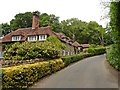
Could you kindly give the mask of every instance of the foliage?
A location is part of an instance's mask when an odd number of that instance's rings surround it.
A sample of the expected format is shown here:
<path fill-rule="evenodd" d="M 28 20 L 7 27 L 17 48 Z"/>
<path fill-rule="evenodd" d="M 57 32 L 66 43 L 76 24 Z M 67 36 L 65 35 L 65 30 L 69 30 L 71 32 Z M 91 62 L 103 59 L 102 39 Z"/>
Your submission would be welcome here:
<path fill-rule="evenodd" d="M 10 22 L 11 31 L 12 29 L 13 31 L 19 28 L 24 28 L 31 27 L 32 23 L 32 13 L 30 12 L 26 12 L 24 13 L 20 13 L 15 15 L 15 19 L 12 19 Z"/>
<path fill-rule="evenodd" d="M 60 57 L 60 50 L 61 52 L 60 48 L 56 47 L 56 44 L 54 44 L 50 42 L 22 42 L 24 43 L 16 42 L 18 43 L 14 43 L 10 48 L 6 48 L 6 50 L 4 50 L 4 59 L 7 60 L 28 60 L 38 58 L 48 58 L 48 59 L 52 58 L 56 58 Z"/>
<path fill-rule="evenodd" d="M 5 35 L 9 33 L 10 31 L 11 33 L 11 28 L 9 24 L 5 23 L 0 24 L 2 25 L 2 31 L 1 29 L 2 35 Z"/>
<path fill-rule="evenodd" d="M 120 63 L 120 55 L 119 57 L 120 53 L 120 24 L 119 26 L 120 22 L 120 12 L 119 14 L 120 10 L 120 2 L 111 2 L 110 7 L 110 20 L 111 18 L 110 22 L 111 30 L 112 33 L 111 34 L 113 38 L 114 44 L 108 49 L 107 54 L 107 58 L 109 63 L 118 70 L 120 70 L 119 65 L 120 65 L 119 61 Z"/>
<path fill-rule="evenodd" d="M 46 13 L 42 13 L 40 16 L 40 26 L 44 27 L 47 26 L 51 26 L 53 31 L 59 32 L 61 30 L 60 26 L 59 17 L 55 16 L 54 14 L 50 14 L 50 15 Z"/>
<path fill-rule="evenodd" d="M 67 47 L 62 43 L 61 42 L 57 37 L 53 36 L 49 36 L 46 41 L 50 42 L 54 44 L 59 48 L 64 49 Z"/>
<path fill-rule="evenodd" d="M 83 59 L 87 57 L 93 56 L 96 55 L 104 54 L 106 52 L 106 48 L 102 46 L 100 47 L 92 48 L 94 47 L 87 49 L 89 50 L 85 50 L 87 51 L 76 55 L 68 56 L 66 56 L 62 57 L 62 59 L 65 64 L 65 66 L 67 66 L 72 63 Z"/>
<path fill-rule="evenodd" d="M 52 74 L 52 73 L 57 71 L 64 67 L 64 64 L 62 60 L 60 59 L 55 59 L 57 60 L 53 60 L 44 62 L 40 62 L 32 64 L 28 64 L 17 66 L 10 67 L 6 68 L 2 68 L 3 73 L 2 78 L 2 87 L 3 89 L 8 88 L 26 88 L 31 85 L 39 79 L 47 75 Z"/>
<path fill-rule="evenodd" d="M 72 18 L 70 19 L 69 19 L 61 21 L 61 26 L 63 34 L 64 33 L 68 36 L 74 40 L 75 40 L 81 43 L 85 43 L 96 44 L 104 45 L 105 40 L 104 42 L 105 35 L 106 33 L 105 34 L 105 29 L 100 25 L 96 22 L 95 21 L 91 21 L 88 23 L 80 20 L 76 18 Z"/>
<path fill-rule="evenodd" d="M 87 52 L 93 54 L 94 55 L 98 55 L 106 53 L 106 47 L 100 46 L 99 47 L 93 48 L 88 48 Z"/>
<path fill-rule="evenodd" d="M 120 55 L 118 50 L 119 49 L 115 48 L 119 46 L 116 44 L 111 45 L 108 49 L 107 47 L 107 52 L 106 57 L 109 63 L 116 69 L 120 71 L 120 66 L 119 68 L 120 64 L 119 62 L 120 60 Z"/>
<path fill-rule="evenodd" d="M 63 63 L 64 61 L 65 66 L 69 66 L 68 65 L 77 61 L 79 61 L 87 57 L 93 56 L 95 54 L 87 53 L 83 53 L 79 54 L 70 56 L 66 56 L 62 57 Z"/>

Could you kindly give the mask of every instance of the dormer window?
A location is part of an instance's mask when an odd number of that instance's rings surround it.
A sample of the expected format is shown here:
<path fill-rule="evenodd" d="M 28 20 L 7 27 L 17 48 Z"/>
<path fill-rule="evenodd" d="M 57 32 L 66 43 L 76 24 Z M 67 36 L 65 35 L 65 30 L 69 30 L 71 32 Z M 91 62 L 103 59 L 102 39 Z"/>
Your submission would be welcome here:
<path fill-rule="evenodd" d="M 21 40 L 21 36 L 12 36 L 12 41 L 20 41 Z"/>
<path fill-rule="evenodd" d="M 37 36 L 28 36 L 28 41 L 37 41 Z"/>
<path fill-rule="evenodd" d="M 39 35 L 39 41 L 43 41 L 46 40 L 47 36 L 48 35 Z"/>

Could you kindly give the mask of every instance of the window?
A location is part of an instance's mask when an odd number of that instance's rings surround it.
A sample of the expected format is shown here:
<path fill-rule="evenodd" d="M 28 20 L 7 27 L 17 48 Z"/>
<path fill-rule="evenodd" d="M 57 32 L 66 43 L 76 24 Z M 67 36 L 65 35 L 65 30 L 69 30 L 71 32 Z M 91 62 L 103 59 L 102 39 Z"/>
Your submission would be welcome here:
<path fill-rule="evenodd" d="M 46 40 L 47 36 L 48 35 L 39 35 L 39 41 L 43 41 Z"/>
<path fill-rule="evenodd" d="M 65 56 L 65 50 L 62 50 L 62 55 Z"/>
<path fill-rule="evenodd" d="M 20 41 L 21 40 L 21 36 L 12 36 L 12 41 Z"/>
<path fill-rule="evenodd" d="M 37 41 L 37 36 L 28 36 L 28 41 Z"/>

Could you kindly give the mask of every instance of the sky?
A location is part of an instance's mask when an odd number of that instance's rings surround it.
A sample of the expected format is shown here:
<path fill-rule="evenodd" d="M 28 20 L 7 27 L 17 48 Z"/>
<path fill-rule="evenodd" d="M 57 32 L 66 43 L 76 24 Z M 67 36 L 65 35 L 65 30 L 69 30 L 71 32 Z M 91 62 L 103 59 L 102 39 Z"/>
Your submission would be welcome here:
<path fill-rule="evenodd" d="M 100 18 L 101 20 L 101 16 L 105 15 L 104 14 L 102 10 L 101 11 L 100 1 L 102 0 L 1 0 L 0 5 L 0 9 L 1 13 L 0 14 L 0 23 L 7 23 L 5 22 L 9 23 L 10 21 L 10 20 L 14 19 L 14 16 L 19 13 L 23 13 L 29 11 L 31 12 L 39 10 L 37 11 L 40 11 L 42 13 L 55 14 L 55 15 L 60 17 L 60 21 L 72 18 L 77 18 L 83 21 L 89 22 L 90 21 L 95 21 L 97 22 L 104 27 L 106 26 L 106 20 L 102 20 L 101 22 Z"/>

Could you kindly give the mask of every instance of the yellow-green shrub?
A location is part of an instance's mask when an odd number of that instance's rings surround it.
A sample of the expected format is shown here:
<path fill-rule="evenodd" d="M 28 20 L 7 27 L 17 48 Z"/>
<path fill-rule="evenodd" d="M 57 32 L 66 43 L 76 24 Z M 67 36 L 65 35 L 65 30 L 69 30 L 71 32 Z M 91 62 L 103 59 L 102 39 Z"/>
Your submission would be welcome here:
<path fill-rule="evenodd" d="M 58 60 L 53 60 L 42 62 L 40 62 L 32 64 L 28 64 L 16 66 L 6 68 L 2 68 L 3 72 L 3 74 L 2 79 L 3 77 L 2 83 L 3 81 L 2 86 L 4 88 L 26 88 L 30 85 L 31 85 L 36 81 L 42 77 L 50 74 L 59 70 L 64 67 L 64 64 L 62 60 L 60 59 L 56 59 Z"/>

